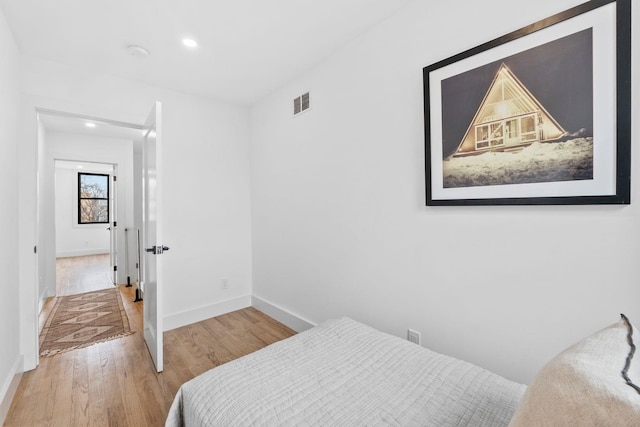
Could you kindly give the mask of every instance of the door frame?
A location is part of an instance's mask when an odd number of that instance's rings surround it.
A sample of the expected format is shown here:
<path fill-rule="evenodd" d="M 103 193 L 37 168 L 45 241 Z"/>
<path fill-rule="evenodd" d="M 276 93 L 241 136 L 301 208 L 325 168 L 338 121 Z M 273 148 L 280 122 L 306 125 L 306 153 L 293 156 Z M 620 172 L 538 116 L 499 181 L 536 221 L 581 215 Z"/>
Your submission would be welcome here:
<path fill-rule="evenodd" d="M 21 298 L 24 298 L 26 310 L 24 316 L 31 320 L 21 325 L 21 344 L 23 348 L 23 366 L 25 371 L 33 369 L 39 365 L 39 294 L 40 281 L 38 256 L 41 256 L 38 249 L 43 247 L 43 240 L 39 231 L 41 227 L 39 211 L 43 196 L 38 184 L 38 175 L 45 160 L 39 151 L 37 140 L 41 131 L 38 116 L 42 114 L 71 119 L 82 120 L 140 131 L 140 139 L 143 135 L 144 124 L 110 119 L 96 116 L 48 108 L 43 108 L 33 105 L 29 115 L 34 121 L 24 127 L 26 135 L 22 135 L 25 139 L 35 141 L 34 144 L 19 153 L 22 157 L 31 157 L 31 171 L 32 175 L 29 179 L 35 181 L 35 188 L 29 186 L 32 182 L 25 184 L 25 187 L 35 189 L 33 204 L 21 202 L 21 209 L 26 208 L 29 216 L 28 222 L 23 222 L 20 229 L 27 229 L 30 236 L 33 231 L 35 245 L 32 252 L 33 257 L 24 256 L 20 264 L 20 269 L 25 275 L 25 279 L 21 279 Z M 136 180 L 132 178 L 132 185 L 136 185 Z M 134 176 L 136 172 L 134 163 Z M 133 144 L 137 144 L 134 139 Z"/>

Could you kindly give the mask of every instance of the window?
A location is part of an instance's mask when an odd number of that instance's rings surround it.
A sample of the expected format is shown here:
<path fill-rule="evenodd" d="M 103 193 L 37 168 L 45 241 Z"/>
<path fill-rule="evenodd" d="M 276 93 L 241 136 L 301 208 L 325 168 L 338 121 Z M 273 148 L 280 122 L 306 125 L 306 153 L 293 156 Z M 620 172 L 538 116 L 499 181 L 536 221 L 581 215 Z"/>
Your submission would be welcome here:
<path fill-rule="evenodd" d="M 488 147 L 489 131 L 489 125 L 477 125 L 476 128 L 476 149 L 479 149 Z"/>
<path fill-rule="evenodd" d="M 78 224 L 84 224 L 109 223 L 109 174 L 78 173 Z"/>
<path fill-rule="evenodd" d="M 495 146 L 504 145 L 503 130 L 503 122 L 491 123 L 490 146 Z"/>
<path fill-rule="evenodd" d="M 511 141 L 518 140 L 520 134 L 519 129 L 519 121 L 516 117 L 516 119 L 513 119 L 506 121 L 505 128 L 506 137 Z"/>
<path fill-rule="evenodd" d="M 538 140 L 538 133 L 536 127 L 536 114 L 530 114 L 532 115 L 523 116 L 521 119 L 521 123 L 522 141 L 534 141 Z"/>

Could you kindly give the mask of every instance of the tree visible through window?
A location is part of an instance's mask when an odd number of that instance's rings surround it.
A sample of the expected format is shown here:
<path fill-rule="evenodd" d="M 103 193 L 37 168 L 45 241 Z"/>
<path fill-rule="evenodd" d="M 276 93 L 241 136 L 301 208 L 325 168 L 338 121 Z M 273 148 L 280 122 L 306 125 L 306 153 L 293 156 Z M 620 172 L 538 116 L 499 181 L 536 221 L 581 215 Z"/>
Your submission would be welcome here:
<path fill-rule="evenodd" d="M 78 224 L 109 223 L 109 174 L 78 173 Z"/>

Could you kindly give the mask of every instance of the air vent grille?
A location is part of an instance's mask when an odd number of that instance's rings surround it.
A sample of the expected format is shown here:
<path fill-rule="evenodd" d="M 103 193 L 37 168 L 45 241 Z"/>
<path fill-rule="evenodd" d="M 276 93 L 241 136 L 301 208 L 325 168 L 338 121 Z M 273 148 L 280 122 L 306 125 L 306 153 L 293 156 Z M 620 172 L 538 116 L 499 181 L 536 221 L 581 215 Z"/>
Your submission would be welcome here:
<path fill-rule="evenodd" d="M 309 92 L 306 93 L 298 97 L 293 100 L 294 106 L 294 116 L 299 114 L 309 109 L 310 107 L 310 96 Z"/>

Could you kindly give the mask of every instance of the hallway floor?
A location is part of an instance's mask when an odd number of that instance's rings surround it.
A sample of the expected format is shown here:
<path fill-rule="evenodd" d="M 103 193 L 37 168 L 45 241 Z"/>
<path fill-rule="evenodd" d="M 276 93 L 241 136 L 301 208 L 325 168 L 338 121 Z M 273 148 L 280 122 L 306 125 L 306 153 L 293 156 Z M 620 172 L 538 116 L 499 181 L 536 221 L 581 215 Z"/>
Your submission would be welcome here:
<path fill-rule="evenodd" d="M 98 290 L 105 289 L 113 286 L 112 279 L 109 254 L 102 254 L 88 256 L 56 258 L 56 296 L 62 296 L 71 295 Z"/>

